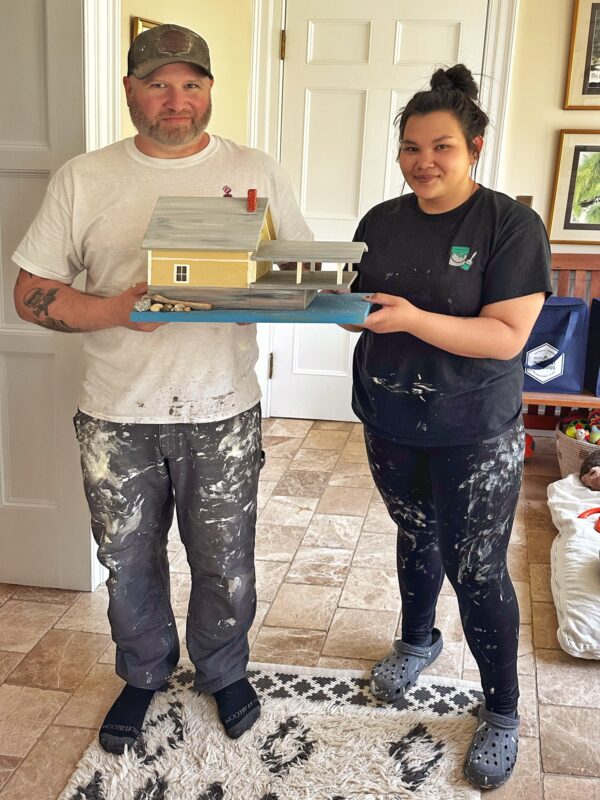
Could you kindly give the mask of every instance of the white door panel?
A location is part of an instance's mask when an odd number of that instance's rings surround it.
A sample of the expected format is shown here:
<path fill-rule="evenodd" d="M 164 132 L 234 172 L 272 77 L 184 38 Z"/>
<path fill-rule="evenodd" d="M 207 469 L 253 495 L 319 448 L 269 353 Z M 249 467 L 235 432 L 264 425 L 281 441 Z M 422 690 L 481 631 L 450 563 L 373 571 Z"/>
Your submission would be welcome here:
<path fill-rule="evenodd" d="M 281 162 L 290 175 L 303 212 L 318 240 L 351 240 L 360 218 L 373 206 L 402 192 L 403 182 L 396 160 L 397 142 L 393 122 L 399 110 L 415 92 L 426 87 L 434 68 L 463 61 L 477 75 L 482 69 L 487 9 L 486 0 L 434 0 L 417 6 L 412 0 L 372 0 L 368 4 L 354 0 L 288 0 L 286 8 L 286 57 L 284 63 L 282 105 Z M 345 360 L 358 338 L 334 326 L 275 325 L 272 338 L 274 366 L 270 395 L 272 415 L 330 419 L 355 419 L 350 408 L 351 368 Z M 325 355 L 336 362 L 323 369 L 317 365 Z"/>
<path fill-rule="evenodd" d="M 0 38 L 0 61 L 4 75 L 18 78 L 2 81 L 0 127 L 0 582 L 7 582 L 84 589 L 90 587 L 91 555 L 88 511 L 83 494 L 78 453 L 71 420 L 76 407 L 80 365 L 80 336 L 59 334 L 22 322 L 14 310 L 12 292 L 18 270 L 10 257 L 37 212 L 51 175 L 66 159 L 84 150 L 82 0 L 22 0 L 18 3 L 4 4 Z"/>

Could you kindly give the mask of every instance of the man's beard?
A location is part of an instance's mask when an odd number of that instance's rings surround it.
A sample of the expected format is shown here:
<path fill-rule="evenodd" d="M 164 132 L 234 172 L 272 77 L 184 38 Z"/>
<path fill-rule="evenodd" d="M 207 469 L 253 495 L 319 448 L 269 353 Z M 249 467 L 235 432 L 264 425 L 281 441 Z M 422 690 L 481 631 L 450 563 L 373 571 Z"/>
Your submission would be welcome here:
<path fill-rule="evenodd" d="M 157 121 L 152 121 L 146 117 L 134 100 L 130 100 L 129 109 L 132 122 L 140 134 L 156 142 L 166 146 L 175 145 L 185 145 L 200 137 L 207 127 L 210 120 L 212 109 L 211 101 L 209 98 L 209 104 L 201 117 L 191 117 L 189 126 L 171 125 L 162 126 L 160 117 Z"/>

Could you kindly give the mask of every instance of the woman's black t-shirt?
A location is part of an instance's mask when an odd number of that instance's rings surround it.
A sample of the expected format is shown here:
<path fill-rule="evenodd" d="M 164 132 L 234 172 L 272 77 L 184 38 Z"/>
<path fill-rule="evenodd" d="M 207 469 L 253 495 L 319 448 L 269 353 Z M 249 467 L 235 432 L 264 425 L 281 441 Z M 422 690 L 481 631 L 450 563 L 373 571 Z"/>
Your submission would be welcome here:
<path fill-rule="evenodd" d="M 551 292 L 549 242 L 541 219 L 533 210 L 501 193 L 480 187 L 464 204 L 448 212 L 433 215 L 422 212 L 413 193 L 377 205 L 366 214 L 359 224 L 353 240 L 366 242 L 369 248 L 361 260 L 353 291 L 401 295 L 420 309 L 446 315 L 475 318 L 485 305 L 539 292 Z M 354 352 L 352 407 L 359 418 L 374 432 L 401 444 L 434 446 L 468 444 L 501 434 L 520 414 L 523 377 L 520 355 L 508 360 L 473 358 L 455 355 L 406 333 L 377 334 L 364 330 Z"/>

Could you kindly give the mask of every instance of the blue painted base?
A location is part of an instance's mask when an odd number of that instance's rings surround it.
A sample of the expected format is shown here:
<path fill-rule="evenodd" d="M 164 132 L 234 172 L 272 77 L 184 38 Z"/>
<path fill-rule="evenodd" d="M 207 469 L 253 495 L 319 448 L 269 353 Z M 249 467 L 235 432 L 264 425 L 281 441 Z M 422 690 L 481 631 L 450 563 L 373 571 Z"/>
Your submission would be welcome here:
<path fill-rule="evenodd" d="M 209 322 L 294 323 L 308 323 L 363 324 L 371 308 L 371 304 L 363 299 L 367 296 L 361 293 L 345 294 L 321 293 L 303 310 L 258 309 L 216 309 L 204 311 L 176 312 L 131 312 L 130 319 L 135 322 Z"/>

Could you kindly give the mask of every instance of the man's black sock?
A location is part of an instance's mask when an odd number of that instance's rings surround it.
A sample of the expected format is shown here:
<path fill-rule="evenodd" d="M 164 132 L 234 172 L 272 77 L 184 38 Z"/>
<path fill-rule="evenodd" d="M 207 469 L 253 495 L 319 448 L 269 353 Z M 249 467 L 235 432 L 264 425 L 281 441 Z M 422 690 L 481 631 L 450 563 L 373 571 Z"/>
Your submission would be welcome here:
<path fill-rule="evenodd" d="M 220 719 L 228 736 L 234 740 L 251 727 L 260 715 L 260 703 L 255 691 L 247 679 L 243 678 L 214 693 L 214 697 L 217 704 Z"/>
<path fill-rule="evenodd" d="M 122 754 L 126 745 L 131 747 L 141 731 L 147 710 L 156 690 L 136 688 L 127 683 L 110 709 L 99 732 L 99 741 L 104 750 L 111 753 Z"/>

